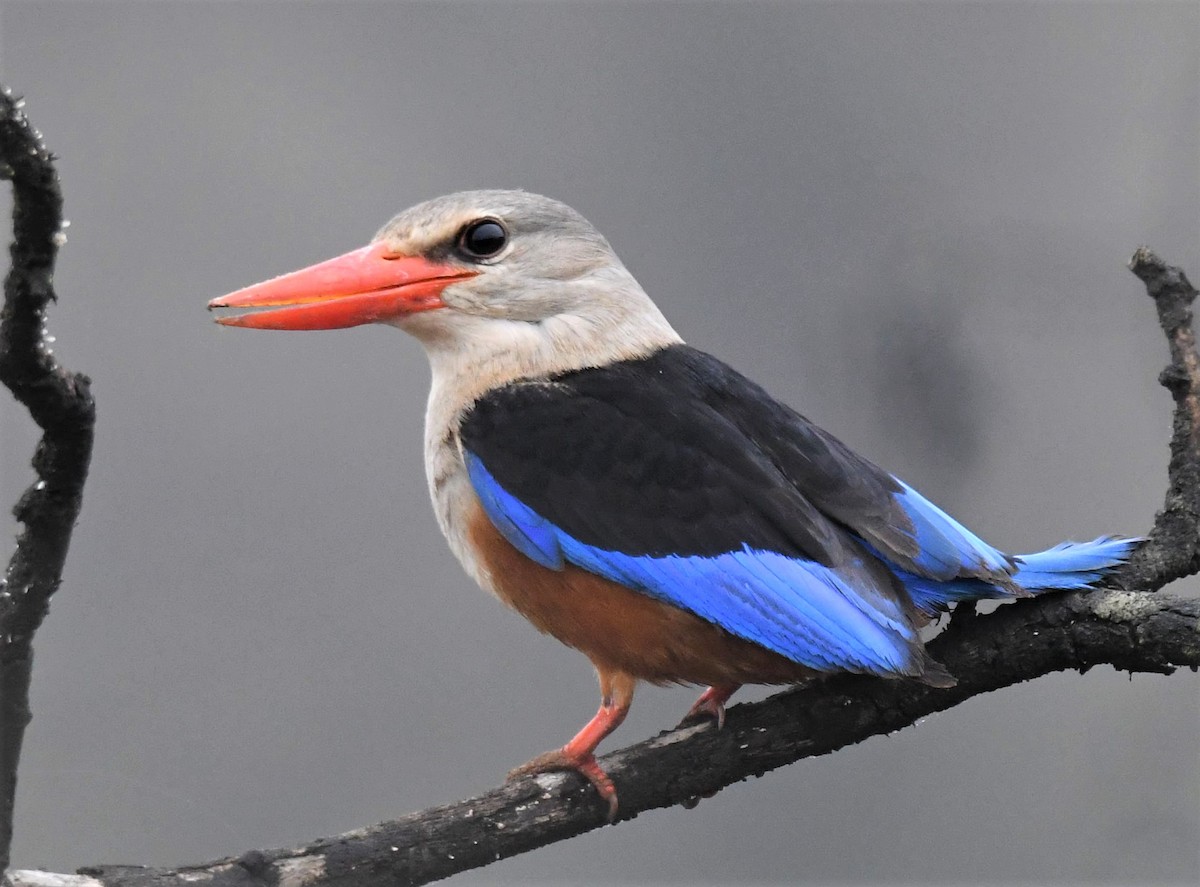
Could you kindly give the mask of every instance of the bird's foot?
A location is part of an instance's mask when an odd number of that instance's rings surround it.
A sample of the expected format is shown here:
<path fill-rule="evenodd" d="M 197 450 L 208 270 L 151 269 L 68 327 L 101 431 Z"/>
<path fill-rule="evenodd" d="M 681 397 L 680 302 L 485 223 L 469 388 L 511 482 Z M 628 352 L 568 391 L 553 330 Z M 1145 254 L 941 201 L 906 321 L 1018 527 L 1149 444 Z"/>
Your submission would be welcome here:
<path fill-rule="evenodd" d="M 583 776 L 595 789 L 608 806 L 608 822 L 614 822 L 617 814 L 618 804 L 616 789 L 610 777 L 599 765 L 595 757 L 591 752 L 581 753 L 572 752 L 569 746 L 542 754 L 530 761 L 510 771 L 507 777 L 508 781 L 547 772 L 574 771 Z"/>
<path fill-rule="evenodd" d="M 676 727 L 679 728 L 694 725 L 703 720 L 710 719 L 714 721 L 718 730 L 723 728 L 725 720 L 725 707 L 723 703 L 708 697 L 707 691 L 703 696 L 694 703 Z"/>
<path fill-rule="evenodd" d="M 724 727 L 725 719 L 725 704 L 741 685 L 716 685 L 708 687 L 692 706 L 677 726 L 681 728 L 709 718 L 715 721 L 718 730 Z"/>

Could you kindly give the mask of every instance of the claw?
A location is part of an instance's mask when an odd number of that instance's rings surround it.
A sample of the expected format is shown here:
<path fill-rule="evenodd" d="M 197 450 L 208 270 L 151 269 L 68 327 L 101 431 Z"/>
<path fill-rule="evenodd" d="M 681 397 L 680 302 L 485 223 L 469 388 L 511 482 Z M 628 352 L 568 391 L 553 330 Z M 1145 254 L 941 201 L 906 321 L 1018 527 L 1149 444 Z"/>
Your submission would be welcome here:
<path fill-rule="evenodd" d="M 609 822 L 615 821 L 618 809 L 618 801 L 615 787 L 610 777 L 599 765 L 594 755 L 589 752 L 582 754 L 573 753 L 567 745 L 561 749 L 547 752 L 510 771 L 507 777 L 508 781 L 547 772 L 573 771 L 583 776 L 596 790 L 602 800 L 606 801 L 608 808 L 607 818 Z"/>
<path fill-rule="evenodd" d="M 707 718 L 713 719 L 718 730 L 724 727 L 725 719 L 725 704 L 740 686 L 739 684 L 711 686 L 698 698 L 678 725 L 678 727 L 688 726 Z"/>
<path fill-rule="evenodd" d="M 622 723 L 629 709 L 637 680 L 623 673 L 597 668 L 601 689 L 601 705 L 595 716 L 561 749 L 548 752 L 513 770 L 508 775 L 509 780 L 544 772 L 575 771 L 588 780 L 608 806 L 608 822 L 614 822 L 617 815 L 618 805 L 615 787 L 610 777 L 597 763 L 594 752 L 599 743 Z"/>

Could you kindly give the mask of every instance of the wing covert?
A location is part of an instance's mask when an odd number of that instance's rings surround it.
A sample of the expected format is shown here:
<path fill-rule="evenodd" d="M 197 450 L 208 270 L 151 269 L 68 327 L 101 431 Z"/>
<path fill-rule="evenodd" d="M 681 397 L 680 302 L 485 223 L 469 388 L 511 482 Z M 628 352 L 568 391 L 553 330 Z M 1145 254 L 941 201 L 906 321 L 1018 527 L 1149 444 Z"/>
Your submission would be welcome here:
<path fill-rule="evenodd" d="M 547 381 L 516 383 L 486 394 L 465 416 L 460 429 L 470 479 L 492 523 L 519 551 L 552 570 L 568 562 L 687 610 L 734 633 L 814 669 L 921 675 L 929 666 L 913 627 L 912 604 L 893 573 L 842 525 L 826 516 L 726 414 L 715 408 L 701 379 L 680 380 L 662 369 L 662 358 L 569 374 Z"/>
<path fill-rule="evenodd" d="M 769 396 L 760 386 L 703 352 L 688 348 L 687 362 L 690 372 L 704 379 L 703 389 L 710 405 L 726 414 L 817 508 L 867 542 L 872 549 L 907 573 L 933 580 L 976 579 L 997 585 L 1012 594 L 1018 591 L 1011 578 L 1016 566 L 1011 558 L 988 544 L 903 481 L 873 464 L 800 414 Z"/>

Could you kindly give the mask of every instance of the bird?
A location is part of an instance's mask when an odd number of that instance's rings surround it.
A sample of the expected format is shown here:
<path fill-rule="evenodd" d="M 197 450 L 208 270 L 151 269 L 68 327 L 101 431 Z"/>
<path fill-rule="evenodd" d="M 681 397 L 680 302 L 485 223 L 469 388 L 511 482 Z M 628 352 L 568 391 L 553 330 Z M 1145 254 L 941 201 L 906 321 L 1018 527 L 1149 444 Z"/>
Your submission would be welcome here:
<path fill-rule="evenodd" d="M 719 359 L 686 344 L 595 227 L 563 202 L 521 190 L 475 190 L 430 199 L 396 215 L 362 248 L 211 300 L 219 325 L 253 329 L 324 330 L 374 323 L 394 326 L 420 340 L 432 366 L 424 435 L 424 465 L 437 523 L 467 575 L 542 631 L 586 655 L 598 676 L 601 703 L 595 716 L 567 743 L 510 772 L 510 778 L 561 770 L 578 772 L 595 788 L 613 820 L 619 811 L 615 785 L 595 757 L 596 747 L 624 721 L 639 683 L 705 686 L 683 721 L 724 721 L 726 702 L 744 684 L 786 685 L 842 671 L 951 687 L 955 678 L 925 650 L 919 630 L 957 603 L 1093 587 L 1128 558 L 1139 539 L 1112 535 L 1013 556 L 991 546 L 898 477 L 869 461 Z"/>

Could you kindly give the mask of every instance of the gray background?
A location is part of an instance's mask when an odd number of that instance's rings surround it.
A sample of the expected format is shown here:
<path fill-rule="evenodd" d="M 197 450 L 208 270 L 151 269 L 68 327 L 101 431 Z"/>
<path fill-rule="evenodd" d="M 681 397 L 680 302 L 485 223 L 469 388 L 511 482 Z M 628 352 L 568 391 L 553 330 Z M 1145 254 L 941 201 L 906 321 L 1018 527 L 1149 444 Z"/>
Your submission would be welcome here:
<path fill-rule="evenodd" d="M 441 541 L 427 503 L 419 450 L 427 371 L 420 347 L 389 328 L 284 335 L 217 329 L 202 308 L 211 296 L 361 245 L 395 210 L 467 186 L 523 187 L 565 199 L 597 224 L 687 339 L 725 359 L 934 498 L 992 542 L 1017 552 L 1106 531 L 1144 532 L 1163 492 L 1170 399 L 1154 380 L 1166 357 L 1149 302 L 1123 262 L 1144 241 L 1199 276 L 1200 8 L 1194 4 L 754 5 L 81 5 L 36 3 L 0 6 L 0 70 L 61 158 L 70 226 L 51 323 L 65 362 L 94 376 L 101 417 L 92 477 L 63 587 L 37 643 L 34 712 L 21 779 L 16 864 L 64 869 L 93 862 L 173 863 L 304 841 L 484 790 L 515 765 L 567 738 L 594 710 L 597 692 L 587 663 L 471 587 Z M 1195 881 L 1199 799 L 1197 676 L 1129 676 L 1100 670 L 1052 677 L 971 702 L 900 733 L 731 788 L 693 811 L 667 810 L 460 878 L 461 884 L 526 881 Z M 33 430 L 7 397 L 0 397 L 1 502 L 12 502 L 28 480 Z M 688 690 L 643 691 L 612 748 L 673 724 L 694 695 Z"/>

